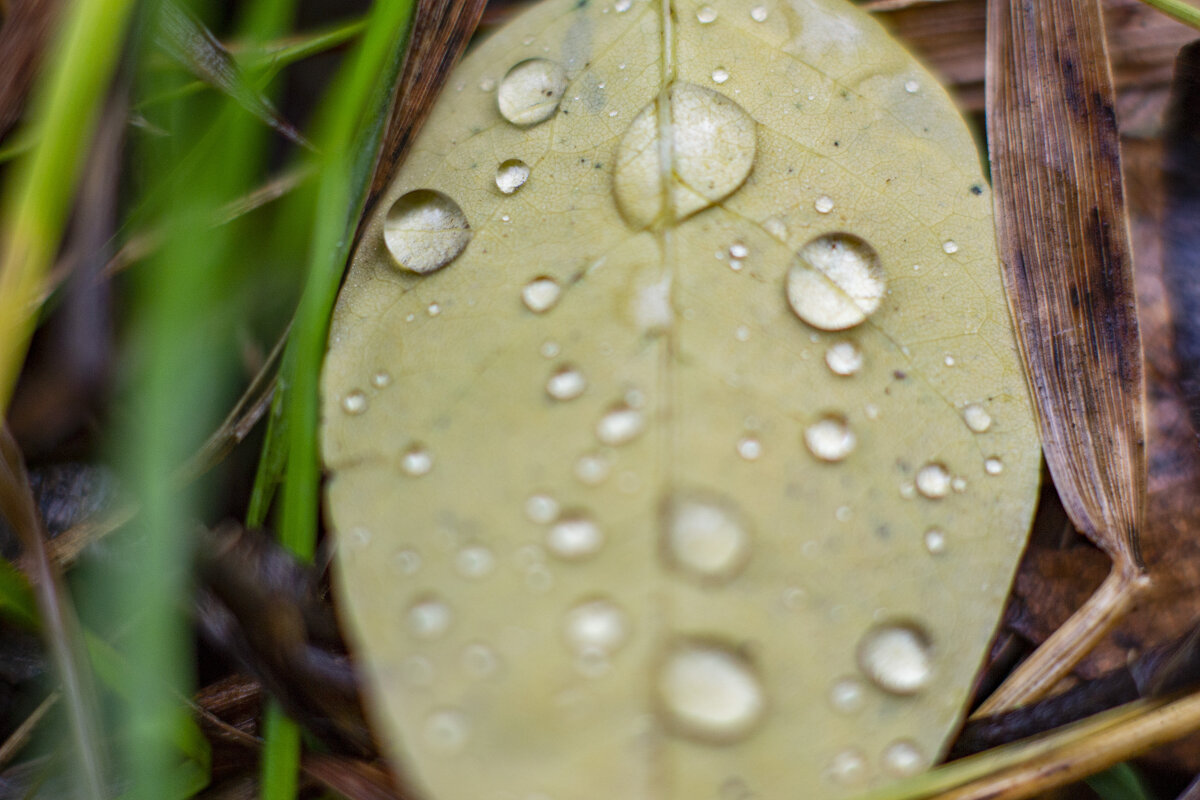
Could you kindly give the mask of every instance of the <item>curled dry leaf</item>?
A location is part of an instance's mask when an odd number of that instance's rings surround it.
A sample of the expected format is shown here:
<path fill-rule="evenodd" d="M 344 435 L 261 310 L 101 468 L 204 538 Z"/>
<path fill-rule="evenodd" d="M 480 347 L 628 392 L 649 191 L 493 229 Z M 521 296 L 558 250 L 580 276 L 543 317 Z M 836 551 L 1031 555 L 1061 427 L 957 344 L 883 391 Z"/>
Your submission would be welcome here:
<path fill-rule="evenodd" d="M 364 231 L 335 315 L 324 381 L 324 444 L 341 605 L 362 661 L 380 737 L 408 780 L 432 797 L 709 796 L 791 786 L 814 798 L 843 796 L 925 768 L 954 727 L 1002 605 L 1034 505 L 1039 459 L 1034 426 L 1001 291 L 987 191 L 974 144 L 943 91 L 874 21 L 839 0 L 739 1 L 549 0 L 498 32 L 462 64 Z"/>

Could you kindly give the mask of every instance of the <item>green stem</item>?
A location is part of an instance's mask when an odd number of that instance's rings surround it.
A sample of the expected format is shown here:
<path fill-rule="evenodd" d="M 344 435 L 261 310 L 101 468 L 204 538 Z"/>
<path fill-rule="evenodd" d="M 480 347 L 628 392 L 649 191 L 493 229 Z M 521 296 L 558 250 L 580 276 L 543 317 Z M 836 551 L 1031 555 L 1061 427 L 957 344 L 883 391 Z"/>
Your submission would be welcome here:
<path fill-rule="evenodd" d="M 1169 16 L 1184 24 L 1200 30 L 1200 8 L 1192 5 L 1184 0 L 1142 0 L 1142 2 Z"/>

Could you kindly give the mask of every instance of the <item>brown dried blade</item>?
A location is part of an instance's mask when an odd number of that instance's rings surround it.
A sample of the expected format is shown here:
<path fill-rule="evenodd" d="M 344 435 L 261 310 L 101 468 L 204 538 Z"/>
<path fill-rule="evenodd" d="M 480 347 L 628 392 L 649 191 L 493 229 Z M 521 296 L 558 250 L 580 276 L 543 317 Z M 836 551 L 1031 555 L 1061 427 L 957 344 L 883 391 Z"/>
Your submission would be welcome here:
<path fill-rule="evenodd" d="M 4 15 L 0 27 L 0 138 L 4 137 L 21 116 L 26 98 L 33 83 L 41 56 L 58 17 L 60 0 L 15 0 Z"/>
<path fill-rule="evenodd" d="M 1046 459 L 1066 509 L 1076 527 L 1110 555 L 1115 567 L 1105 583 L 982 707 L 980 714 L 996 713 L 1040 697 L 1118 620 L 1145 579 L 1138 544 L 1146 488 L 1144 377 L 1113 98 L 1114 94 L 1099 0 L 1049 0 L 1036 4 L 989 0 L 987 122 L 995 194 L 997 235 L 1010 307 L 1017 324 L 1018 343 L 1037 406 Z"/>

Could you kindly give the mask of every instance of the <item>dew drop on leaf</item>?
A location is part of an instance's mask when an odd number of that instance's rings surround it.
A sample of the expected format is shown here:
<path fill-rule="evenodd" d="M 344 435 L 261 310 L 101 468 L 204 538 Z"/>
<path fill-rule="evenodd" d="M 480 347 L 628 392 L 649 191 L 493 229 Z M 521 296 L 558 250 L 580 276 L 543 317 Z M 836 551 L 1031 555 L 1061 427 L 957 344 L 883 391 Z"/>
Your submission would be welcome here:
<path fill-rule="evenodd" d="M 458 257 L 466 247 L 471 237 L 470 227 L 466 217 L 457 203 L 442 193 L 429 190 L 417 190 L 403 195 L 390 208 L 383 227 L 384 241 L 395 265 L 400 269 L 419 274 L 431 273 L 446 266 Z"/>

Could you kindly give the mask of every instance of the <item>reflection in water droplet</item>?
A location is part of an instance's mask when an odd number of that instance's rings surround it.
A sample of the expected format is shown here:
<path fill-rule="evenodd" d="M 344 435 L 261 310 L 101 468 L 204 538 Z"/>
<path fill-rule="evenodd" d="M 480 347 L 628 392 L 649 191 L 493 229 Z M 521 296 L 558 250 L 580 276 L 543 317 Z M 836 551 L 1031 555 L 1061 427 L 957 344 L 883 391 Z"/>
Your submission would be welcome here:
<path fill-rule="evenodd" d="M 985 470 L 989 475 L 999 475 L 1003 470 L 1003 463 L 1001 459 L 997 457 L 990 457 L 986 459 L 984 464 Z"/>
<path fill-rule="evenodd" d="M 874 248 L 858 237 L 845 233 L 835 233 L 817 237 L 800 249 L 786 278 L 787 299 L 795 313 L 805 322 L 814 327 L 826 330 L 840 330 L 860 324 L 879 308 L 886 289 L 883 271 Z"/>
<path fill-rule="evenodd" d="M 873 628 L 866 633 L 859 642 L 856 655 L 859 668 L 870 681 L 884 691 L 899 695 L 910 695 L 919 692 L 927 687 L 932 677 L 931 643 L 927 634 L 913 625 L 905 623 L 892 623 Z"/>
<path fill-rule="evenodd" d="M 613 446 L 623 445 L 635 439 L 642 431 L 644 427 L 644 418 L 641 412 L 624 404 L 620 404 L 611 408 L 598 422 L 596 428 L 596 436 L 602 444 Z"/>
<path fill-rule="evenodd" d="M 479 678 L 487 677 L 495 673 L 499 665 L 499 660 L 495 652 L 485 644 L 479 643 L 473 643 L 464 648 L 462 656 L 462 665 L 465 672 L 472 677 Z"/>
<path fill-rule="evenodd" d="M 867 775 L 867 763 L 863 754 L 855 749 L 846 749 L 834 756 L 829 765 L 826 776 L 833 782 L 842 785 L 849 785 L 858 784 L 864 781 Z"/>
<path fill-rule="evenodd" d="M 522 301 L 529 310 L 535 313 L 543 313 L 553 308 L 561 298 L 561 287 L 553 278 L 546 276 L 538 276 L 525 285 L 522 290 Z"/>
<path fill-rule="evenodd" d="M 839 341 L 830 346 L 825 355 L 825 361 L 830 370 L 839 376 L 850 376 L 855 374 L 862 368 L 864 361 L 862 353 L 854 343 L 849 341 Z"/>
<path fill-rule="evenodd" d="M 586 388 L 587 383 L 582 373 L 577 369 L 569 365 L 561 367 L 550 376 L 546 385 L 546 392 L 552 398 L 559 401 L 567 401 L 577 398 L 582 395 Z"/>
<path fill-rule="evenodd" d="M 943 243 L 942 247 L 943 251 L 947 254 L 952 254 L 956 253 L 959 249 L 957 243 L 952 240 L 948 240 Z"/>
<path fill-rule="evenodd" d="M 365 412 L 368 407 L 368 400 L 365 394 L 360 390 L 354 390 L 343 397 L 341 404 L 343 411 L 349 415 L 359 415 Z"/>
<path fill-rule="evenodd" d="M 457 753 L 465 745 L 469 732 L 469 724 L 466 716 L 460 711 L 456 709 L 444 709 L 432 713 L 426 720 L 423 732 L 425 741 L 432 749 L 445 754 Z"/>
<path fill-rule="evenodd" d="M 907 777 L 920 773 L 925 765 L 925 760 L 919 747 L 915 742 L 908 740 L 899 740 L 891 743 L 884 750 L 881 757 L 881 762 L 884 770 L 889 774 L 896 777 Z"/>
<path fill-rule="evenodd" d="M 856 438 L 845 419 L 836 415 L 829 415 L 806 428 L 804 437 L 806 445 L 812 454 L 821 460 L 833 462 L 840 461 L 848 456 L 856 446 Z"/>
<path fill-rule="evenodd" d="M 859 711 L 863 707 L 865 700 L 865 686 L 856 679 L 847 677 L 837 681 L 830 687 L 829 700 L 833 708 L 840 713 L 849 714 Z"/>
<path fill-rule="evenodd" d="M 499 165 L 495 178 L 496 185 L 501 192 L 507 195 L 513 194 L 525 184 L 530 175 L 530 168 L 522 161 L 518 159 L 509 159 Z"/>
<path fill-rule="evenodd" d="M 924 536 L 924 541 L 925 549 L 931 554 L 937 555 L 944 552 L 946 545 L 945 534 L 940 530 L 935 528 L 927 531 Z"/>
<path fill-rule="evenodd" d="M 444 634 L 452 622 L 452 612 L 449 606 L 437 597 L 427 596 L 417 601 L 409 608 L 408 615 L 409 628 L 413 635 L 422 639 L 435 639 Z"/>
<path fill-rule="evenodd" d="M 815 210 L 822 214 L 828 214 L 834 209 L 834 200 L 828 195 L 822 194 L 815 199 L 814 206 Z"/>
<path fill-rule="evenodd" d="M 495 557 L 488 548 L 478 545 L 462 548 L 456 558 L 456 566 L 460 574 L 466 577 L 473 578 L 483 577 L 492 572 L 495 564 Z"/>
<path fill-rule="evenodd" d="M 604 537 L 596 522 L 581 512 L 573 512 L 558 520 L 550 529 L 546 538 L 547 547 L 555 555 L 565 560 L 580 560 L 596 554 L 603 545 Z"/>
<path fill-rule="evenodd" d="M 663 555 L 671 565 L 695 577 L 708 581 L 728 581 L 739 573 L 750 557 L 750 538 L 747 525 L 736 507 L 729 500 L 704 492 L 680 492 L 671 497 L 665 504 L 663 510 Z"/>
<path fill-rule="evenodd" d="M 915 484 L 918 492 L 925 497 L 931 499 L 945 498 L 949 494 L 951 487 L 951 477 L 945 466 L 939 463 L 929 463 L 920 468 L 916 475 Z"/>
<path fill-rule="evenodd" d="M 674 167 L 668 192 L 662 192 L 663 171 L 660 166 L 658 99 L 642 108 L 631 123 L 618 145 L 613 186 L 619 208 L 626 221 L 639 229 L 648 227 L 664 216 L 679 221 L 728 197 L 742 185 L 751 170 L 756 152 L 756 125 L 744 109 L 728 97 L 715 91 L 688 83 L 672 83 L 668 93 L 672 123 Z M 671 209 L 663 209 L 664 194 L 668 198 Z M 714 71 L 714 81 L 720 76 Z"/>
<path fill-rule="evenodd" d="M 531 126 L 549 119 L 556 111 L 567 84 L 567 78 L 561 66 L 545 59 L 536 58 L 521 62 L 512 67 L 500 83 L 497 96 L 499 110 L 503 117 L 511 123 L 520 126 Z"/>
<path fill-rule="evenodd" d="M 756 460 L 761 456 L 762 448 L 760 441 L 756 438 L 752 437 L 743 437 L 737 441 L 737 453 L 744 459 L 748 461 L 752 461 Z"/>
<path fill-rule="evenodd" d="M 728 71 L 722 67 L 718 67 L 712 71 L 711 78 L 714 83 L 721 84 L 725 83 L 730 78 Z"/>
<path fill-rule="evenodd" d="M 970 404 L 964 408 L 963 413 L 964 420 L 970 430 L 977 433 L 982 433 L 988 431 L 992 423 L 991 417 L 988 413 L 981 405 L 975 404 Z"/>
<path fill-rule="evenodd" d="M 409 476 L 416 477 L 425 475 L 431 471 L 433 464 L 432 454 L 423 446 L 419 444 L 413 444 L 401 457 L 400 465 L 403 472 Z"/>
<path fill-rule="evenodd" d="M 717 12 L 713 7 L 706 5 L 699 8 L 696 13 L 697 19 L 701 24 L 709 24 L 715 21 L 718 16 Z"/>
<path fill-rule="evenodd" d="M 559 515 L 559 503 L 552 497 L 546 494 L 538 493 L 529 497 L 525 505 L 525 511 L 528 518 L 534 523 L 541 524 L 552 522 Z"/>
<path fill-rule="evenodd" d="M 589 486 L 595 486 L 601 483 L 608 477 L 611 467 L 607 458 L 599 454 L 585 454 L 578 459 L 575 465 L 575 474 L 579 481 Z"/>
<path fill-rule="evenodd" d="M 768 17 L 768 10 L 766 6 L 762 5 L 757 5 L 751 9 L 750 13 L 751 19 L 757 22 L 765 22 Z"/>
<path fill-rule="evenodd" d="M 458 204 L 442 193 L 429 190 L 416 190 L 408 193 L 399 198 L 388 211 L 383 227 L 384 242 L 396 265 L 405 270 L 419 274 L 427 274 L 446 266 L 461 254 L 469 242 L 471 235 L 469 223 Z"/>
<path fill-rule="evenodd" d="M 669 723 L 676 732 L 684 736 L 705 741 L 728 742 L 744 738 L 761 718 L 765 705 L 765 699 L 760 681 L 751 665 L 733 651 L 707 642 L 692 642 L 676 646 L 660 669 L 658 684 L 661 707 Z"/>

